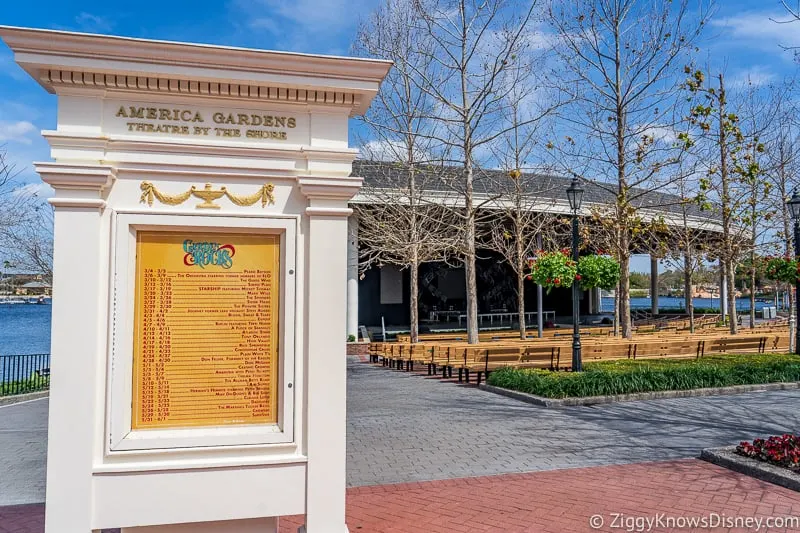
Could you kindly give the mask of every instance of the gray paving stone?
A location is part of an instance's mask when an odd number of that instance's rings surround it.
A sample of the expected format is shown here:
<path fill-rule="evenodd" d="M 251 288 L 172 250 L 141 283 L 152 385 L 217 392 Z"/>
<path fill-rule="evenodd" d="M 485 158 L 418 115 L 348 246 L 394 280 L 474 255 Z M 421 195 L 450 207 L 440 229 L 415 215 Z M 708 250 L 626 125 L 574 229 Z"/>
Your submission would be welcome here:
<path fill-rule="evenodd" d="M 348 364 L 347 470 L 349 486 L 395 483 L 670 459 L 697 456 L 703 448 L 728 445 L 757 436 L 799 431 L 800 414 L 795 407 L 800 400 L 800 390 L 708 397 L 668 399 L 554 409 L 538 407 L 466 386 L 420 375 L 394 371 L 351 360 Z M 0 408 L 0 505 L 44 502 L 46 443 L 48 399 Z"/>
<path fill-rule="evenodd" d="M 0 506 L 43 502 L 45 493 L 46 453 L 48 410 L 48 399 L 43 399 L 0 407 Z"/>
<path fill-rule="evenodd" d="M 348 368 L 348 484 L 352 486 L 425 480 L 691 457 L 697 457 L 703 448 L 730 444 L 757 436 L 796 430 L 800 416 L 793 407 L 800 398 L 798 390 L 750 393 L 730 396 L 668 399 L 552 409 L 538 407 L 462 385 L 416 374 L 409 374 L 351 361 Z M 410 451 L 414 460 L 410 466 L 405 459 Z"/>

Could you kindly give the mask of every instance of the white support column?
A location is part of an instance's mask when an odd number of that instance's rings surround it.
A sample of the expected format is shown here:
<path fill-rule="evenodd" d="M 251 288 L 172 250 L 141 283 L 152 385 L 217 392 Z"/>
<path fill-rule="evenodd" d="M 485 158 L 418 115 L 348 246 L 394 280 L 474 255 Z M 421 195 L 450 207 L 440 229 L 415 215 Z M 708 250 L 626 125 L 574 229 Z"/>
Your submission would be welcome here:
<path fill-rule="evenodd" d="M 358 231 L 358 220 L 357 215 L 353 214 L 348 217 L 347 256 L 347 335 L 358 339 L 358 270 L 359 254 Z"/>
<path fill-rule="evenodd" d="M 346 533 L 345 515 L 346 415 L 346 359 L 345 354 L 346 322 L 340 311 L 345 307 L 347 298 L 346 284 L 348 224 L 347 217 L 353 213 L 347 206 L 347 201 L 355 195 L 363 181 L 359 178 L 300 178 L 301 192 L 308 197 L 307 274 L 308 294 L 314 295 L 314 302 L 307 302 L 307 379 L 306 388 L 310 393 L 307 399 L 307 493 L 305 532 L 310 533 Z"/>
<path fill-rule="evenodd" d="M 48 163 L 38 163 L 35 168 L 43 180 L 55 189 L 55 197 L 50 200 L 55 209 L 54 221 L 53 316 L 51 339 L 51 372 L 48 441 L 45 531 L 49 533 L 87 533 L 92 531 L 92 476 L 94 455 L 103 444 L 95 439 L 98 405 L 97 390 L 103 391 L 101 369 L 104 362 L 104 335 L 107 327 L 104 284 L 97 281 L 107 278 L 107 226 L 102 215 L 105 204 L 102 192 L 114 179 L 113 169 L 107 166 Z"/>
<path fill-rule="evenodd" d="M 659 313 L 658 283 L 659 279 L 658 264 L 658 257 L 651 254 L 650 259 L 650 268 L 651 288 L 650 292 L 651 300 L 651 311 L 653 315 L 658 315 Z"/>

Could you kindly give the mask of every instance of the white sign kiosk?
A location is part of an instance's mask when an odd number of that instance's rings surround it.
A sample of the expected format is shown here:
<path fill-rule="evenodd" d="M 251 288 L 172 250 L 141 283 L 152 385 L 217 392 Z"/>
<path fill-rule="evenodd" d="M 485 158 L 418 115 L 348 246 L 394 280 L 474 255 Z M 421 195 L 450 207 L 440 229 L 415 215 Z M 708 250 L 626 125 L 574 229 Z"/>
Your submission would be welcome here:
<path fill-rule="evenodd" d="M 345 343 L 347 202 L 360 188 L 361 178 L 349 177 L 356 152 L 348 146 L 348 117 L 365 111 L 391 65 L 387 62 L 152 41 L 61 32 L 1 27 L 0 36 L 13 49 L 16 61 L 47 90 L 58 95 L 58 127 L 45 132 L 54 161 L 35 165 L 43 180 L 54 188 L 55 226 L 52 350 L 46 513 L 46 533 L 78 533 L 118 527 L 127 533 L 235 533 L 276 531 L 278 516 L 305 514 L 307 533 L 344 533 L 345 526 Z"/>

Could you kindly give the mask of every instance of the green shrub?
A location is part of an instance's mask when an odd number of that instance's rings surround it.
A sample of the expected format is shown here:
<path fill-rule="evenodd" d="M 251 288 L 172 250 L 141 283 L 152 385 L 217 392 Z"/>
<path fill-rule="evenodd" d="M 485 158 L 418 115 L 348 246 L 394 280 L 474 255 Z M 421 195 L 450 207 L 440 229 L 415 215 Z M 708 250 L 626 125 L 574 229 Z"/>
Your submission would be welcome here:
<path fill-rule="evenodd" d="M 6 396 L 46 390 L 49 388 L 50 377 L 34 377 L 17 381 L 0 383 L 0 396 Z"/>
<path fill-rule="evenodd" d="M 800 382 L 800 357 L 792 355 L 761 354 L 757 355 L 731 355 L 709 356 L 694 360 L 665 359 L 661 360 L 626 360 L 591 363 L 584 363 L 584 372 L 553 372 L 544 370 L 503 368 L 491 373 L 488 383 L 495 386 L 551 398 L 584 397 L 658 391 L 691 389 L 780 382 Z"/>

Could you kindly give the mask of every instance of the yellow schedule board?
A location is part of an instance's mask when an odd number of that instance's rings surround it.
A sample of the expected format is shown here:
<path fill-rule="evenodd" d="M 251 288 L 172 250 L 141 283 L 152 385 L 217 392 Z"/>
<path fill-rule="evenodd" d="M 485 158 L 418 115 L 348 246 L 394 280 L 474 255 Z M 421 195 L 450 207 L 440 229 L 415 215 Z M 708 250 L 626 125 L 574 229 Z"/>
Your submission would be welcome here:
<path fill-rule="evenodd" d="M 278 236 L 257 234 L 141 231 L 137 233 L 136 250 L 132 420 L 132 429 L 152 429 L 277 423 L 278 330 L 280 241 Z"/>

